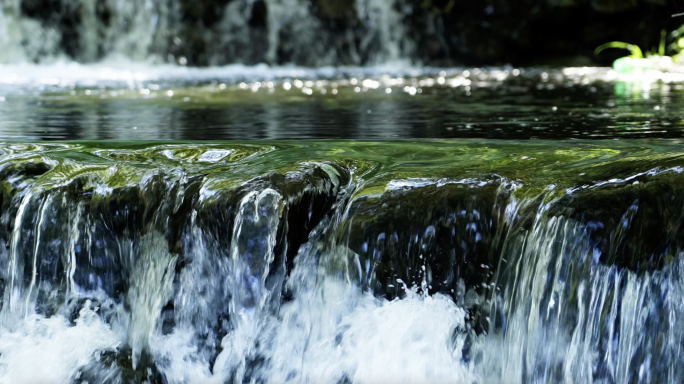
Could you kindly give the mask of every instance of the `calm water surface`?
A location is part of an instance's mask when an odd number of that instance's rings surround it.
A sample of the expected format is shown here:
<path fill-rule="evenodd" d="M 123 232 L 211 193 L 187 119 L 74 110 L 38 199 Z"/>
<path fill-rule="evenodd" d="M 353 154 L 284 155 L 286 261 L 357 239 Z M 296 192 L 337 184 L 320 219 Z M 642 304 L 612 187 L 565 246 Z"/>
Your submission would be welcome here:
<path fill-rule="evenodd" d="M 0 139 L 142 139 L 216 140 L 289 139 L 370 139 L 441 138 L 554 139 L 677 138 L 683 134 L 684 99 L 680 79 L 661 81 L 619 78 L 610 69 L 454 69 L 392 70 L 368 69 L 313 70 L 293 69 L 210 69 L 191 72 L 154 70 L 140 72 L 86 67 L 74 67 L 53 76 L 50 72 L 33 74 L 25 68 L 4 67 L 6 75 L 0 89 Z"/>

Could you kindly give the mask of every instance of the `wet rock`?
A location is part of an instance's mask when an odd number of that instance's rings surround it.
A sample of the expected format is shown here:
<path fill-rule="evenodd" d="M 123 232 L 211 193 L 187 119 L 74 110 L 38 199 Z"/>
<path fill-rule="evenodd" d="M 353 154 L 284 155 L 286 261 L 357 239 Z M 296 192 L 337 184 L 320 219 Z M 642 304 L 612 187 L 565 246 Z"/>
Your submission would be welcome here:
<path fill-rule="evenodd" d="M 81 11 L 82 13 L 82 5 L 78 2 L 68 2 L 57 0 L 25 0 L 20 2 L 22 14 L 32 19 L 39 20 L 45 26 L 57 29 L 60 33 L 59 47 L 68 55 L 75 56 L 79 55 L 80 46 L 79 42 L 80 38 L 80 29 L 82 22 Z M 58 52 L 40 52 L 40 55 L 49 56 Z M 35 61 L 41 58 L 36 56 Z"/>
<path fill-rule="evenodd" d="M 194 24 L 201 27 L 211 27 L 222 19 L 226 5 L 233 0 L 221 0 L 217 1 L 213 0 L 181 0 L 180 2 L 183 19 L 186 23 Z"/>
<path fill-rule="evenodd" d="M 52 187 L 48 185 L 29 192 L 43 175 L 48 178 L 51 167 L 44 163 L 26 162 L 15 162 L 0 168 L 0 182 L 3 187 L 0 196 L 0 209 L 4 229 L 1 235 L 4 244 L 10 244 L 20 204 L 26 199 L 18 251 L 25 255 L 24 259 L 31 260 L 36 236 L 36 224 L 43 209 L 43 216 L 51 218 L 41 223 L 40 278 L 57 286 L 64 277 L 67 261 L 63 255 L 73 252 L 77 267 L 72 277 L 77 284 L 85 289 L 103 289 L 112 297 L 118 297 L 127 290 L 127 274 L 133 263 L 135 246 L 145 234 L 152 232 L 164 234 L 171 252 L 182 256 L 188 245 L 182 234 L 187 233 L 193 209 L 199 210 L 197 224 L 214 237 L 218 246 L 230 250 L 230 236 L 224 236 L 232 230 L 237 207 L 243 197 L 252 191 L 270 188 L 279 192 L 284 198 L 284 207 L 276 253 L 282 256 L 282 265 L 290 268 L 299 246 L 307 240 L 309 233 L 328 212 L 341 187 L 350 181 L 347 171 L 336 165 L 324 165 L 283 174 L 276 173 L 257 178 L 242 186 L 216 191 L 226 199 L 215 200 L 210 204 L 198 204 L 198 198 L 204 177 L 200 175 L 187 177 L 182 171 L 172 173 L 150 172 L 140 181 L 121 179 L 125 172 L 109 181 L 103 179 L 101 174 L 84 175 Z M 30 281 L 31 265 L 27 264 L 24 272 Z"/>
<path fill-rule="evenodd" d="M 138 383 L 161 384 L 168 382 L 158 370 L 153 358 L 148 353 L 143 353 L 136 367 L 133 369 L 132 358 L 132 354 L 130 349 L 121 349 L 116 351 L 104 351 L 99 354 L 96 359 L 78 372 L 77 377 L 74 382 L 80 384 L 92 383 L 113 384 L 133 384 Z"/>
<path fill-rule="evenodd" d="M 418 290 L 431 294 L 439 292 L 451 296 L 456 304 L 468 310 L 467 326 L 471 336 L 488 332 L 490 305 L 502 258 L 506 258 L 507 242 L 524 238 L 532 227 L 541 198 L 522 203 L 512 201 L 510 187 L 498 178 L 472 181 L 464 184 L 430 185 L 417 188 L 403 188 L 387 191 L 381 195 L 362 197 L 353 202 L 349 211 L 348 224 L 349 232 L 345 232 L 339 243 L 347 244 L 352 254 L 349 260 L 357 260 L 351 267 L 350 276 L 358 276 L 359 283 L 378 295 L 382 295 L 389 299 L 403 297 L 405 287 L 416 286 Z"/>
<path fill-rule="evenodd" d="M 15 288 L 24 290 L 36 280 L 36 309 L 39 314 L 50 316 L 57 314 L 75 287 L 84 292 L 101 292 L 111 299 L 108 305 L 121 306 L 143 332 L 131 336 L 126 348 L 133 347 L 133 359 L 140 359 L 143 368 L 133 370 L 125 365 L 128 355 L 104 356 L 99 365 L 84 370 L 82 377 L 99 382 L 157 381 L 156 368 L 146 369 L 147 340 L 152 332 L 172 333 L 178 322 L 189 321 L 199 331 L 196 338 L 199 354 L 211 364 L 221 350 L 221 340 L 232 328 L 229 305 L 237 294 L 244 294 L 240 305 L 259 305 L 262 296 L 251 298 L 249 294 L 270 296 L 264 310 L 278 309 L 282 287 L 297 252 L 320 221 L 332 214 L 331 209 L 338 196 L 350 182 L 350 174 L 344 167 L 330 163 L 308 164 L 285 171 L 246 177 L 248 182 L 236 177 L 232 172 L 188 175 L 183 168 L 137 169 L 147 158 L 134 158 L 102 171 L 80 172 L 70 178 L 64 168 L 21 162 L 2 168 L 2 222 L 7 231 L 2 231 L 0 261 L 6 265 L 8 246 L 14 242 L 17 264 Z M 260 278 L 266 276 L 261 285 L 240 291 L 229 279 Z M 237 273 L 233 263 L 233 248 L 250 269 Z M 72 322 L 82 303 L 76 301 L 68 305 L 65 314 Z M 272 191 L 272 199 L 248 199 L 255 194 L 259 197 L 266 191 Z M 116 323 L 124 320 L 102 314 L 103 321 Z M 203 287 L 198 281 L 197 276 L 212 276 Z M 191 298 L 182 295 L 185 290 L 195 288 L 202 292 L 190 292 Z M 187 268 L 192 278 L 189 282 L 182 279 Z M 4 289 L 8 275 L 2 274 L 0 284 Z M 207 308 L 198 307 L 197 301 L 209 303 Z M 262 222 L 278 223 L 276 227 L 264 226 Z M 234 229 L 238 220 L 243 220 L 239 230 Z M 241 209 L 247 199 L 249 211 Z"/>
<path fill-rule="evenodd" d="M 352 266 L 363 286 L 390 299 L 403 295 L 405 287 L 415 286 L 430 294 L 439 292 L 452 296 L 458 305 L 473 309 L 479 306 L 488 291 L 487 283 L 493 275 L 493 269 L 498 263 L 507 226 L 504 215 L 510 192 L 497 180 L 477 180 L 469 183 L 400 188 L 386 191 L 380 195 L 361 197 L 352 203 L 346 224 L 350 230 L 344 233 L 348 246 L 357 256 L 356 264 Z"/>
<path fill-rule="evenodd" d="M 242 1 L 222 1 L 218 6 L 208 3 L 205 8 L 211 11 L 211 17 L 204 15 L 193 16 L 192 21 L 182 23 L 178 29 L 177 36 L 169 36 L 169 44 L 165 56 L 177 62 L 182 58 L 186 59 L 185 64 L 194 66 L 221 65 L 229 63 L 241 63 L 250 65 L 267 62 L 267 53 L 269 49 L 268 8 L 265 1 L 246 2 Z M 194 1 L 186 2 L 188 8 L 194 8 Z"/>
<path fill-rule="evenodd" d="M 679 252 L 684 250 L 684 178 L 678 172 L 669 171 L 658 175 L 643 175 L 626 182 L 609 183 L 606 185 L 577 191 L 562 198 L 553 205 L 549 212 L 550 216 L 560 215 L 579 221 L 585 225 L 588 236 L 593 246 L 601 252 L 600 261 L 607 265 L 617 265 L 639 273 L 660 269 Z"/>
<path fill-rule="evenodd" d="M 327 164 L 322 166 L 290 172 L 286 174 L 276 173 L 254 179 L 236 188 L 215 189 L 216 196 L 203 203 L 197 203 L 197 225 L 214 238 L 219 246 L 225 249 L 230 249 L 230 238 L 224 234 L 233 227 L 237 208 L 241 200 L 250 192 L 271 189 L 283 196 L 285 205 L 282 215 L 282 228 L 283 242 L 278 244 L 279 250 L 285 251 L 287 265 L 291 266 L 298 249 L 308 238 L 309 233 L 329 211 L 340 189 L 349 182 L 349 175 L 347 170 L 335 164 Z"/>

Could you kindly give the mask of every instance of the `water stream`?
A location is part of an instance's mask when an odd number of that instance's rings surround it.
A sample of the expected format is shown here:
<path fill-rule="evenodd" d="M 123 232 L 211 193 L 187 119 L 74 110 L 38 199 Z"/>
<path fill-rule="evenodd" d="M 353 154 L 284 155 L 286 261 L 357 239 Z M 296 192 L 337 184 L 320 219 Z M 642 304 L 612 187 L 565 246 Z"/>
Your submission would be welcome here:
<path fill-rule="evenodd" d="M 383 142 L 322 141 L 205 143 L 139 142 L 3 143 L 0 164 L 2 182 L 0 256 L 3 294 L 0 318 L 0 374 L 5 382 L 57 381 L 62 382 L 375 382 L 389 380 L 400 382 L 679 382 L 682 378 L 682 279 L 682 154 L 678 140 L 620 140 L 608 148 L 596 141 L 561 141 L 552 146 L 541 142 L 451 140 Z"/>

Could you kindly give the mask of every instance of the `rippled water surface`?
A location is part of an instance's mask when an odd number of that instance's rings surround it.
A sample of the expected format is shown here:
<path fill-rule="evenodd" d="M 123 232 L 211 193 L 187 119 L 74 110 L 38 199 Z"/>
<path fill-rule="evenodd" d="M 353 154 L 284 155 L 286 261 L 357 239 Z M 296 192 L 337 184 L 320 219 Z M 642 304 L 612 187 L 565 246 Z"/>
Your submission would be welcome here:
<path fill-rule="evenodd" d="M 419 70 L 365 69 L 279 69 L 232 67 L 201 70 L 197 69 L 141 67 L 137 70 L 103 66 L 62 65 L 49 69 L 20 66 L 5 66 L 0 77 L 0 137 L 8 139 L 168 139 L 195 140 L 310 139 L 492 138 L 503 139 L 630 138 L 681 137 L 684 106 L 681 89 L 684 81 L 677 76 L 635 78 L 619 76 L 610 69 L 580 68 L 560 70 L 548 69 L 423 69 Z"/>

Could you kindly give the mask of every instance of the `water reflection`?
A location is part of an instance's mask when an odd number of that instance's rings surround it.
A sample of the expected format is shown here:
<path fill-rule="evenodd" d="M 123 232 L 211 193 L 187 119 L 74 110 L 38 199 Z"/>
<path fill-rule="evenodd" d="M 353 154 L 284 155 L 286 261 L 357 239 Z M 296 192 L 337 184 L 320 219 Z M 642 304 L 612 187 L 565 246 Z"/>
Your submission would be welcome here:
<path fill-rule="evenodd" d="M 528 76 L 500 75 L 501 71 L 492 70 L 474 75 L 467 70 L 451 76 L 440 73 L 433 76 L 411 77 L 353 77 L 339 72 L 339 79 L 277 79 L 229 84 L 206 80 L 192 85 L 170 82 L 164 86 L 143 84 L 123 89 L 114 87 L 59 89 L 9 94 L 0 104 L 0 138 L 7 139 L 170 139 L 193 140 L 307 139 L 494 138 L 507 139 L 628 138 L 681 137 L 684 132 L 682 83 L 675 83 L 576 78 L 559 72 L 551 73 L 528 70 Z"/>

